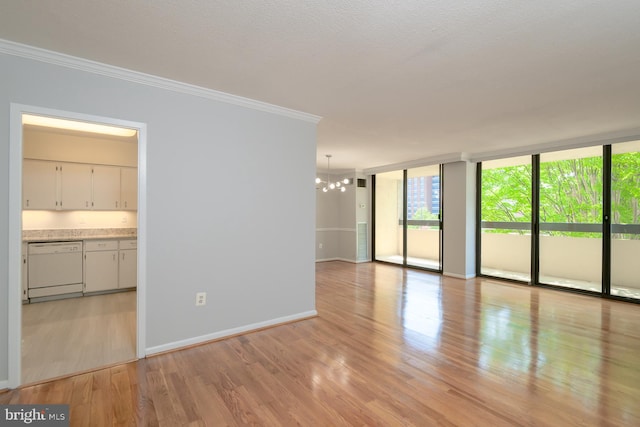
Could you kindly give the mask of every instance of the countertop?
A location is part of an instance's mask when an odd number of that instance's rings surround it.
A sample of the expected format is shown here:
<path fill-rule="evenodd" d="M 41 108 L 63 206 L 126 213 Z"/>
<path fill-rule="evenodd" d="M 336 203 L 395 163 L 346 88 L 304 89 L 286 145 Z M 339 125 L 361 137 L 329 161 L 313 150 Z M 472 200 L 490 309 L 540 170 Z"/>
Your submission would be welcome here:
<path fill-rule="evenodd" d="M 36 230 L 23 230 L 22 235 L 23 242 L 39 242 L 62 241 L 83 240 L 112 239 L 137 238 L 137 228 L 100 228 L 98 229 L 58 229 Z"/>

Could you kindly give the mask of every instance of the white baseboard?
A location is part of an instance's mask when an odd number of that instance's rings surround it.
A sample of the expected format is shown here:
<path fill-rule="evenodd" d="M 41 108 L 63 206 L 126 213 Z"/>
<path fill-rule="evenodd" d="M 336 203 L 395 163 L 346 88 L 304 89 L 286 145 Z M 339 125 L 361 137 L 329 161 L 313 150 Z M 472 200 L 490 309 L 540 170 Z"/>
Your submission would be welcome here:
<path fill-rule="evenodd" d="M 161 345 L 147 348 L 145 353 L 148 355 L 169 351 L 224 338 L 261 329 L 308 318 L 316 316 L 318 314 L 316 310 L 309 311 L 256 323 L 217 332 Z"/>
<path fill-rule="evenodd" d="M 3 380 L 5 381 L 0 381 L 0 391 L 5 390 L 9 388 L 8 385 L 8 380 Z"/>
<path fill-rule="evenodd" d="M 337 257 L 335 258 L 316 259 L 316 263 L 320 262 L 337 261 L 341 261 L 358 264 L 359 263 L 367 263 L 371 261 L 367 260 L 361 260 L 359 261 L 351 259 Z"/>
<path fill-rule="evenodd" d="M 461 279 L 466 280 L 473 278 L 477 277 L 476 276 L 475 274 L 464 275 L 453 273 L 445 272 L 441 273 L 445 276 Z"/>

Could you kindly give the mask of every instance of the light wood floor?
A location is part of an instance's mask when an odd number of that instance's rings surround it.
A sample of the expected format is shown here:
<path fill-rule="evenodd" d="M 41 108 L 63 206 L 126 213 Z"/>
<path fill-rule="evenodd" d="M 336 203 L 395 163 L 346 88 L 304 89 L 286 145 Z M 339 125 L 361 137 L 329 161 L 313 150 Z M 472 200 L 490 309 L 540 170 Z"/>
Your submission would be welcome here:
<path fill-rule="evenodd" d="M 0 394 L 0 403 L 70 403 L 72 425 L 162 425 L 169 426 L 276 425 L 329 426 L 337 425 L 494 426 L 640 426 L 640 305 L 479 279 L 459 280 L 383 264 L 356 264 L 330 262 L 317 264 L 317 301 L 318 317 L 70 378 Z"/>
<path fill-rule="evenodd" d="M 23 305 L 22 310 L 22 384 L 28 384 L 61 376 L 134 360 L 136 355 L 136 292 L 117 293 L 52 301 Z"/>

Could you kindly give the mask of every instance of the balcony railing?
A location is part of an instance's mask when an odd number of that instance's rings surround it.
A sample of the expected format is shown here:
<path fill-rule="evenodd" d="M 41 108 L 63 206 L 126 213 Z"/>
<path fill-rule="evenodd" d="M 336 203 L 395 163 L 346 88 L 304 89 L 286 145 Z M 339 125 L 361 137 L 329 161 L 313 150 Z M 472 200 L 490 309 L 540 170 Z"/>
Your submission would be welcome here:
<path fill-rule="evenodd" d="M 560 286 L 600 292 L 602 279 L 602 224 L 568 223 L 540 223 L 540 282 Z M 511 233 L 500 233 L 484 232 L 482 236 L 482 263 L 481 270 L 485 274 L 527 281 L 530 281 L 531 222 L 485 222 L 481 223 L 483 231 L 496 230 L 511 231 Z M 640 267 L 637 261 L 640 257 L 640 224 L 611 224 L 612 238 L 611 242 L 612 262 L 611 294 L 640 299 Z M 581 236 L 574 233 L 590 233 Z"/>

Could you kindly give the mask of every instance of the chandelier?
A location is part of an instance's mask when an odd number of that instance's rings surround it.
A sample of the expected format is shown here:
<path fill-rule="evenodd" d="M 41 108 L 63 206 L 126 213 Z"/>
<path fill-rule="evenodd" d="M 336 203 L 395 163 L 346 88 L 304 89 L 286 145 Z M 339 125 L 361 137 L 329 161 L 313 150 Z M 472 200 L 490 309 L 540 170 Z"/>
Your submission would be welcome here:
<path fill-rule="evenodd" d="M 327 161 L 327 177 L 326 181 L 324 181 L 318 177 L 314 180 L 316 184 L 323 184 L 322 191 L 327 192 L 330 190 L 340 189 L 338 191 L 345 192 L 347 188 L 343 185 L 350 183 L 348 178 L 346 178 L 341 181 L 336 181 L 334 182 L 330 180 L 330 158 L 332 157 L 331 153 L 326 155 Z"/>

